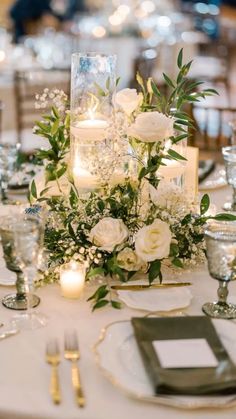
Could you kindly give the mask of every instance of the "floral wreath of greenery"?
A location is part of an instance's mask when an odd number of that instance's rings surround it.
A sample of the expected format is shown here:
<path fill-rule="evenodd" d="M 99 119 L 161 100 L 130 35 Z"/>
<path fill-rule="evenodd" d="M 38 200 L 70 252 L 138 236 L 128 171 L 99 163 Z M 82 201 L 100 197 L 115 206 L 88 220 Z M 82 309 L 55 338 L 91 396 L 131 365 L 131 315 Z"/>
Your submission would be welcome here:
<path fill-rule="evenodd" d="M 44 272 L 42 280 L 47 283 L 58 280 L 61 266 L 71 261 L 85 262 L 87 266 L 87 280 L 100 276 L 104 278 L 103 283 L 89 299 L 93 305 L 93 310 L 110 304 L 113 308 L 121 308 L 120 302 L 114 299 L 111 287 L 111 279 L 118 279 L 124 283 L 128 281 L 138 272 L 145 273 L 151 285 L 155 280 L 162 282 L 162 273 L 165 266 L 177 269 L 198 264 L 205 259 L 204 232 L 204 224 L 210 219 L 229 221 L 236 220 L 235 216 L 228 214 L 206 215 L 210 204 L 209 195 L 203 195 L 197 212 L 195 205 L 187 199 L 184 191 L 170 183 L 163 181 L 157 170 L 168 160 L 184 161 L 186 159 L 174 150 L 174 146 L 189 136 L 189 129 L 194 129 L 193 121 L 185 110 L 186 105 L 217 93 L 214 89 L 198 90 L 201 82 L 190 81 L 187 77 L 192 62 L 183 65 L 183 53 L 181 49 L 177 62 L 179 71 L 175 80 L 163 74 L 169 92 L 168 96 L 163 95 L 151 77 L 146 81 L 138 74 L 137 79 L 140 89 L 140 93 L 133 89 L 125 89 L 116 94 L 116 115 L 119 122 L 118 137 L 123 145 L 116 152 L 115 159 L 120 162 L 124 145 L 129 152 L 129 158 L 138 161 L 136 178 L 128 173 L 123 182 L 112 186 L 107 172 L 105 178 L 102 158 L 97 175 L 107 179 L 98 190 L 93 191 L 88 198 L 81 197 L 70 174 L 67 156 L 70 150 L 70 117 L 67 98 L 63 91 L 56 90 L 49 92 L 46 88 L 41 96 L 37 95 L 37 108 L 47 108 L 52 101 L 51 114 L 43 115 L 42 122 L 37 122 L 34 132 L 48 141 L 49 146 L 48 150 L 39 150 L 36 157 L 44 163 L 45 186 L 39 192 L 35 179 L 30 186 L 30 202 L 45 203 L 50 211 L 45 234 L 45 246 L 48 252 L 48 270 Z M 52 196 L 51 191 L 53 182 L 57 186 L 58 196 Z M 66 175 L 68 186 L 66 192 L 62 185 Z M 98 94 L 108 94 L 98 86 Z M 144 129 L 149 123 L 153 127 L 152 131 Z M 144 204 L 143 197 L 145 193 L 148 197 Z M 111 158 L 114 159 L 114 149 Z"/>

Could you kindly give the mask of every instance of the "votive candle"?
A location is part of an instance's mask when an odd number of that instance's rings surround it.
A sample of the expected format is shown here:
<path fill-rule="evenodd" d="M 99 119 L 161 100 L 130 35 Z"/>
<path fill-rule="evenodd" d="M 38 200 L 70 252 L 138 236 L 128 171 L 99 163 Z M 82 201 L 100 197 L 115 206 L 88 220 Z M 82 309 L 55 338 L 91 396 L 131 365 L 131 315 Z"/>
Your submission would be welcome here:
<path fill-rule="evenodd" d="M 61 267 L 60 274 L 60 278 L 61 292 L 62 296 L 66 298 L 75 299 L 79 298 L 82 294 L 84 288 L 85 282 L 85 265 L 78 262 L 73 261 L 66 264 Z"/>

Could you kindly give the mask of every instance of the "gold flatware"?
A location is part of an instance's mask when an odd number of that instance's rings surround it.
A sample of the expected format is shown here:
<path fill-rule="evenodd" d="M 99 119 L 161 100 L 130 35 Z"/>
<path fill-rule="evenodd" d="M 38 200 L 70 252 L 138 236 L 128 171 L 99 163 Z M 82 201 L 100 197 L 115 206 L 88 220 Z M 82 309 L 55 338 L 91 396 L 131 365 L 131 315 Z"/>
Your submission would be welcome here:
<path fill-rule="evenodd" d="M 80 355 L 78 343 L 77 335 L 75 331 L 66 331 L 65 336 L 65 346 L 64 355 L 65 359 L 71 361 L 72 382 L 75 392 L 76 402 L 80 408 L 85 406 L 85 399 L 81 382 L 80 374 L 78 365 L 77 361 L 80 359 Z"/>
<path fill-rule="evenodd" d="M 60 404 L 61 402 L 61 394 L 59 380 L 58 370 L 58 366 L 60 362 L 60 354 L 58 342 L 56 339 L 52 339 L 47 343 L 46 350 L 46 361 L 50 364 L 52 368 L 50 386 L 50 392 L 52 399 L 55 404 Z"/>
<path fill-rule="evenodd" d="M 137 285 L 112 285 L 111 288 L 115 290 L 125 290 L 138 291 L 152 289 L 168 288 L 175 287 L 189 286 L 192 285 L 190 282 L 182 282 L 180 283 L 169 283 L 159 284 L 147 285 L 143 284 Z"/>

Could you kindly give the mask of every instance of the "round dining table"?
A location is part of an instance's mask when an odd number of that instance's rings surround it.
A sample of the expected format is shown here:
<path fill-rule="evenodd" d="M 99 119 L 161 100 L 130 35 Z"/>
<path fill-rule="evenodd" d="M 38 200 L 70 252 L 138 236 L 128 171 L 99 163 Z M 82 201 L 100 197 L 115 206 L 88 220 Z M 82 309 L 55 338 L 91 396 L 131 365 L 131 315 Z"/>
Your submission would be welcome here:
<path fill-rule="evenodd" d="M 48 316 L 48 322 L 45 327 L 34 330 L 24 330 L 11 337 L 0 341 L 0 418 L 5 419 L 129 419 L 164 419 L 234 419 L 236 414 L 236 402 L 234 407 L 220 409 L 212 408 L 189 410 L 165 406 L 132 398 L 115 386 L 111 382 L 102 372 L 97 363 L 94 351 L 94 345 L 98 341 L 101 330 L 110 323 L 118 321 L 129 320 L 133 317 L 144 316 L 147 312 L 132 309 L 125 306 L 120 310 L 108 307 L 92 312 L 90 303 L 85 300 L 93 293 L 94 285 L 87 285 L 82 299 L 76 300 L 71 300 L 61 297 L 59 284 L 50 284 L 35 291 L 42 298 L 38 310 Z M 182 311 L 188 315 L 203 315 L 201 308 L 203 303 L 207 301 L 215 301 L 217 293 L 217 282 L 210 278 L 205 264 L 193 270 L 184 272 L 181 276 L 181 281 L 190 281 L 193 298 L 190 305 Z M 76 405 L 71 380 L 71 364 L 63 358 L 64 334 L 66 330 L 72 328 L 76 329 L 79 341 L 80 355 L 79 365 L 86 402 L 85 407 L 81 408 Z M 53 404 L 49 391 L 51 368 L 45 359 L 45 350 L 47 341 L 53 337 L 58 338 L 61 351 L 61 362 L 59 366 L 59 373 L 62 395 L 62 402 L 58 405 Z M 210 192 L 212 203 L 217 205 L 219 212 L 226 198 L 230 198 L 231 190 L 226 186 Z M 1 255 L 0 262 L 0 282 L 4 284 L 14 278 L 14 274 L 8 271 Z M 0 321 L 6 325 L 10 322 L 14 312 L 0 305 Z M 14 291 L 14 286 L 0 285 L 0 298 Z M 236 301 L 236 283 L 229 283 L 229 300 Z"/>

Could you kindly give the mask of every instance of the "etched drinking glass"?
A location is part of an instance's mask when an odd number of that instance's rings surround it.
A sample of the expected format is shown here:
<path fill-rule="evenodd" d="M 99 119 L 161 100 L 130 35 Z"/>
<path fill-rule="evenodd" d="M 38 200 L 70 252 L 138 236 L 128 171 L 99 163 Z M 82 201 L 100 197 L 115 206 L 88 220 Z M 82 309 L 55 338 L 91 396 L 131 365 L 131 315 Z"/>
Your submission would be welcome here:
<path fill-rule="evenodd" d="M 209 316 L 217 318 L 229 319 L 236 318 L 236 305 L 227 302 L 228 290 L 228 282 L 236 279 L 236 222 L 218 222 L 214 221 L 208 225 L 205 231 L 206 250 L 207 252 L 208 267 L 211 277 L 219 281 L 219 287 L 217 292 L 218 296 L 218 301 L 205 303 L 202 308 L 203 312 Z"/>
<path fill-rule="evenodd" d="M 228 184 L 232 186 L 233 190 L 232 202 L 227 202 L 223 205 L 223 209 L 227 211 L 236 211 L 236 145 L 233 146 L 223 147 L 222 150 L 225 166 L 226 172 L 226 177 Z"/>
<path fill-rule="evenodd" d="M 0 144 L 0 201 L 2 204 L 7 203 L 8 200 L 7 195 L 7 191 L 10 179 L 13 174 L 15 170 L 18 153 L 18 149 L 19 149 L 18 145 L 2 144 Z"/>
<path fill-rule="evenodd" d="M 35 329 L 46 325 L 47 321 L 47 317 L 43 314 L 32 310 L 33 303 L 32 299 L 33 295 L 32 293 L 34 285 L 35 278 L 37 274 L 37 270 L 42 246 L 42 233 L 43 226 L 39 219 L 25 215 L 19 222 L 14 225 L 14 243 L 15 253 L 19 266 L 23 273 L 27 298 L 27 310 L 14 316 L 14 320 L 19 327 L 25 329 Z"/>
<path fill-rule="evenodd" d="M 3 252 L 3 255 L 7 269 L 15 273 L 16 275 L 16 293 L 11 293 L 4 296 L 2 300 L 2 304 L 7 308 L 15 310 L 26 310 L 27 306 L 27 300 L 26 296 L 24 276 L 22 271 L 20 267 L 15 253 L 14 242 L 14 237 L 15 225 L 18 221 L 22 214 L 20 214 L 21 208 L 15 215 L 4 216 L 0 217 L 0 234 Z M 32 298 L 32 304 L 34 308 L 39 304 L 40 300 L 39 296 L 33 295 Z"/>

